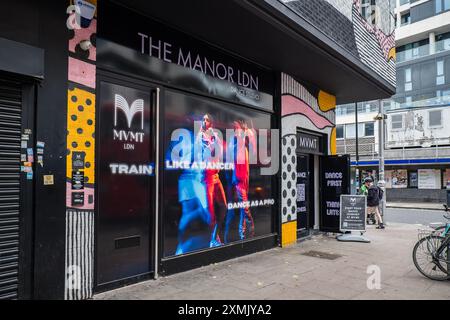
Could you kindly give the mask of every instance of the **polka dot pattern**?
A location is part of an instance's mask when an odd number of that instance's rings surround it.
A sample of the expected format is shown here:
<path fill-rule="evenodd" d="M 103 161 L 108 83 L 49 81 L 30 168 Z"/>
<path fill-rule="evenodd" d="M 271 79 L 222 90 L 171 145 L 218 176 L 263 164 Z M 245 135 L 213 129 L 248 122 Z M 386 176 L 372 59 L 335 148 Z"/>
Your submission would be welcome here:
<path fill-rule="evenodd" d="M 282 222 L 285 223 L 296 220 L 297 216 L 296 211 L 297 211 L 296 202 L 297 191 L 296 190 L 296 165 L 297 167 L 296 158 L 296 139 L 295 135 L 288 135 L 283 137 L 282 144 L 282 214 Z"/>
<path fill-rule="evenodd" d="M 94 161 L 95 149 L 95 95 L 86 91 L 76 88 L 73 89 L 68 91 L 68 112 L 67 155 L 67 175 L 70 179 L 72 171 L 72 159 L 71 159 L 73 152 L 83 152 L 86 154 L 85 159 L 85 182 L 94 183 Z"/>

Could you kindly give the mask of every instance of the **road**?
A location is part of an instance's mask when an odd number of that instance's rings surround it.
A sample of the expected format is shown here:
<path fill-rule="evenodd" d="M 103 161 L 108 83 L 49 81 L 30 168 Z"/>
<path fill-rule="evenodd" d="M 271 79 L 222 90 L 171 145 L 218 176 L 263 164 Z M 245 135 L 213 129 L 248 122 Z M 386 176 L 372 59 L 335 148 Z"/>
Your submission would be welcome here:
<path fill-rule="evenodd" d="M 388 208 L 386 215 L 386 223 L 393 222 L 398 223 L 415 224 L 428 225 L 434 222 L 444 222 L 447 220 L 442 216 L 446 213 L 443 211 L 432 210 L 412 209 Z"/>

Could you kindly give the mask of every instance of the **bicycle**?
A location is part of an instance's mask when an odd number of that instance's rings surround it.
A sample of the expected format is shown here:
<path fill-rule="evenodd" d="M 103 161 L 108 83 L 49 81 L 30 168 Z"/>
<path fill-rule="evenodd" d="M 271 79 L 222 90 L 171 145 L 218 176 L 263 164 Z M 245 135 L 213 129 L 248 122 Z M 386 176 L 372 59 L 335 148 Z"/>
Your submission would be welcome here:
<path fill-rule="evenodd" d="M 450 269 L 449 271 L 450 263 L 449 257 L 450 247 L 450 223 L 445 224 L 447 225 L 436 227 L 433 231 L 427 230 L 419 230 L 419 240 L 414 247 L 413 252 L 413 259 L 415 266 L 421 274 L 430 279 L 440 281 L 450 280 Z M 445 212 L 450 212 L 448 206 L 444 204 Z M 450 220 L 450 215 L 443 215 L 448 220 Z"/>

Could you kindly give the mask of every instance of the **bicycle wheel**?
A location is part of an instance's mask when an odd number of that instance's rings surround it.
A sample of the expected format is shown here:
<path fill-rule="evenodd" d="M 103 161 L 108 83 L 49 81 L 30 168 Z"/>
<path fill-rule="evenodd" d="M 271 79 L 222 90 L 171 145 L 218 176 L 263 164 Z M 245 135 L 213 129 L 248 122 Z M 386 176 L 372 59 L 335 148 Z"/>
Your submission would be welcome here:
<path fill-rule="evenodd" d="M 437 250 L 442 244 L 446 238 L 440 236 L 434 235 L 430 235 L 419 240 L 416 244 L 413 250 L 413 260 L 416 267 L 424 276 L 430 279 L 440 281 L 444 281 L 450 279 L 447 261 L 447 250 L 444 250 L 440 257 L 435 257 Z"/>

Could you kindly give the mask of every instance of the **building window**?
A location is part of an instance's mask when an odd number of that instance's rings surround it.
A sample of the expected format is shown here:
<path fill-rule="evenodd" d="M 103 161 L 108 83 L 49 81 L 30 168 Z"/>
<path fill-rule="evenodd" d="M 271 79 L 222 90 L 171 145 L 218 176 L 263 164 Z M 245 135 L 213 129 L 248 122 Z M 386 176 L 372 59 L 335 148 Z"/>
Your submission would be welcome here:
<path fill-rule="evenodd" d="M 441 61 L 437 61 L 437 70 L 436 85 L 441 85 L 445 84 L 444 66 L 444 62 L 442 59 Z"/>
<path fill-rule="evenodd" d="M 450 102 L 450 90 L 438 90 L 436 94 L 438 104 L 449 104 Z"/>
<path fill-rule="evenodd" d="M 436 13 L 438 14 L 443 12 L 446 11 L 450 10 L 450 0 L 436 0 Z"/>
<path fill-rule="evenodd" d="M 410 0 L 400 0 L 400 5 L 404 5 L 410 3 Z"/>
<path fill-rule="evenodd" d="M 359 123 L 358 126 L 358 137 L 373 137 L 374 135 L 374 122 L 368 122 L 366 123 Z M 339 138 L 339 136 L 345 137 L 347 139 L 352 139 L 356 138 L 356 128 L 355 124 L 347 124 L 344 131 L 344 126 L 342 126 L 342 129 L 339 129 L 340 126 L 337 127 L 337 138 Z M 338 131 L 341 130 L 341 132 Z"/>
<path fill-rule="evenodd" d="M 406 70 L 405 68 L 405 91 L 411 91 L 412 89 L 412 79 L 411 68 L 407 68 Z"/>
<path fill-rule="evenodd" d="M 429 39 L 424 39 L 419 41 L 400 46 L 397 49 L 397 56 L 398 62 L 401 62 L 416 59 L 425 56 L 429 55 L 430 50 L 429 49 Z"/>
<path fill-rule="evenodd" d="M 436 36 L 436 51 L 439 52 L 450 50 L 450 32 L 442 34 Z"/>
<path fill-rule="evenodd" d="M 442 110 L 434 110 L 429 112 L 429 127 L 441 127 L 442 125 Z"/>
<path fill-rule="evenodd" d="M 376 25 L 377 21 L 376 20 L 376 0 L 362 0 L 361 3 L 361 14 L 369 24 Z"/>
<path fill-rule="evenodd" d="M 410 12 L 406 13 L 401 15 L 401 23 L 402 27 L 404 25 L 409 25 L 411 23 L 411 19 Z"/>
<path fill-rule="evenodd" d="M 351 139 L 356 138 L 356 128 L 355 124 L 348 124 L 350 125 L 346 125 L 345 132 L 345 138 L 347 139 Z"/>
<path fill-rule="evenodd" d="M 337 125 L 336 130 L 336 138 L 339 139 L 344 139 L 344 125 Z"/>
<path fill-rule="evenodd" d="M 407 96 L 405 99 L 406 107 L 408 108 L 412 108 L 413 106 L 413 101 L 411 96 Z"/>
<path fill-rule="evenodd" d="M 374 122 L 368 122 L 370 123 L 365 123 L 365 129 L 364 136 L 369 137 L 375 136 L 374 135 Z"/>
<path fill-rule="evenodd" d="M 403 129 L 403 116 L 402 114 L 400 115 L 392 115 L 391 120 L 391 129 L 394 130 L 399 130 Z"/>

